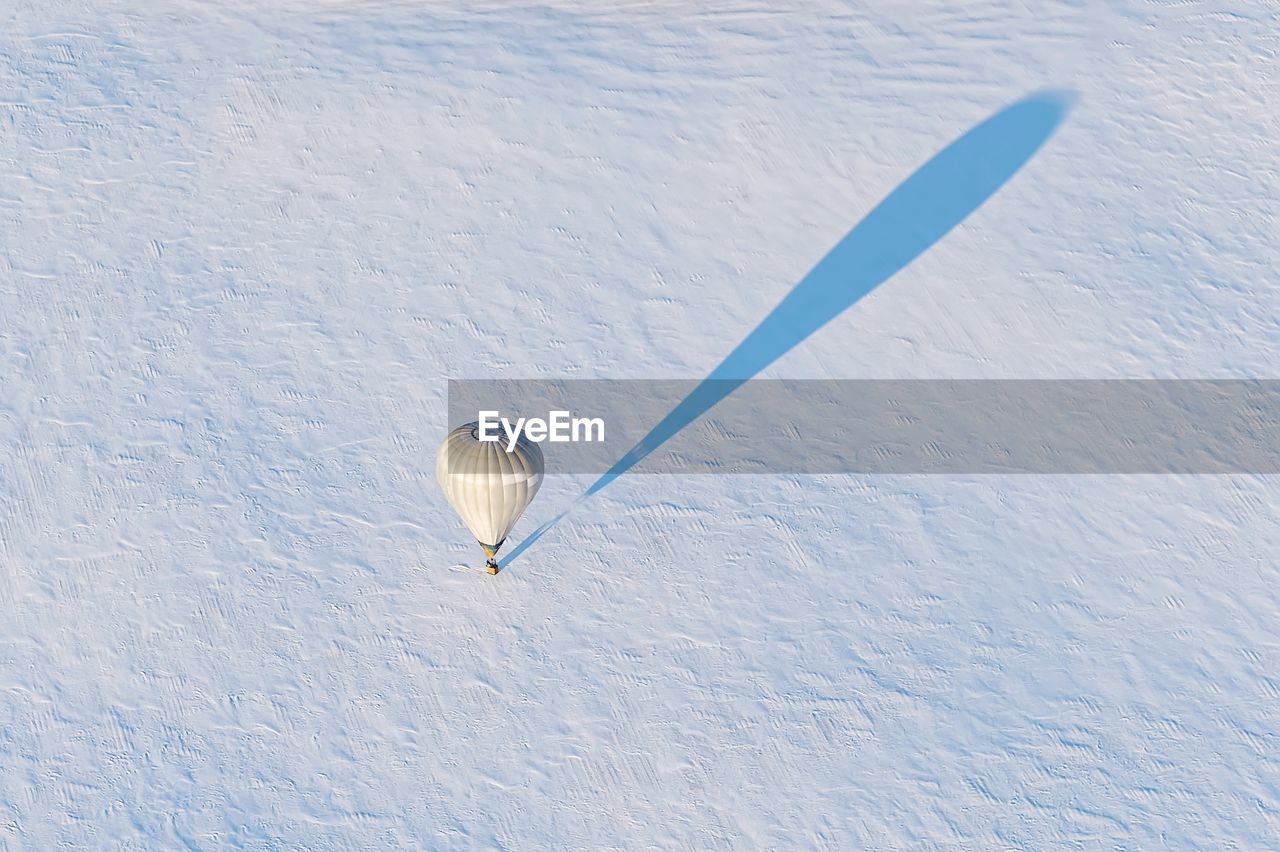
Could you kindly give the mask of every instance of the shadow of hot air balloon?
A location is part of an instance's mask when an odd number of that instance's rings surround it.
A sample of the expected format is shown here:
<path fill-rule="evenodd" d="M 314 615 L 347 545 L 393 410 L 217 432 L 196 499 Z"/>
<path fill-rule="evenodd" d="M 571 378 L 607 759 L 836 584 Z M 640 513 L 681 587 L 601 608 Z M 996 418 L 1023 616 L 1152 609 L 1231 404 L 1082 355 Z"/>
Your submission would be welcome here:
<path fill-rule="evenodd" d="M 616 479 L 751 378 L 922 254 L 986 201 L 1028 161 L 1060 124 L 1074 99 L 1068 92 L 1038 92 L 1007 106 L 960 136 L 917 170 L 867 214 L 779 303 L 722 362 L 643 438 L 566 509 L 525 538 L 502 563 L 508 565 L 577 505 Z"/>

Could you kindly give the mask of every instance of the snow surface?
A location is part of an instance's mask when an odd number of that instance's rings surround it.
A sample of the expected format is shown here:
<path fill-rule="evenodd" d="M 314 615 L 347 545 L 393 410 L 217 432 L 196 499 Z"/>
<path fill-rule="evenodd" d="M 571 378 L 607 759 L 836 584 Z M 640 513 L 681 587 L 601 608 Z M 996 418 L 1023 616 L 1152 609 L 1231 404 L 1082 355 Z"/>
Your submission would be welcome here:
<path fill-rule="evenodd" d="M 808 378 L 1275 378 L 1280 376 L 1280 85 L 1280 9 L 1273 3 L 822 3 L 818 2 L 234 3 L 10 0 L 0 8 L 0 836 L 4 847 L 616 848 L 1095 847 L 1264 848 L 1280 836 L 1280 481 L 1262 476 L 628 476 L 613 482 L 491 579 L 432 479 L 447 377 L 701 378 L 888 192 L 959 135 L 1018 98 L 1050 87 L 1077 98 L 1062 126 L 1000 192 L 925 254 L 762 374 Z M 519 538 L 570 505 L 592 478 L 552 476 L 514 535 Z"/>

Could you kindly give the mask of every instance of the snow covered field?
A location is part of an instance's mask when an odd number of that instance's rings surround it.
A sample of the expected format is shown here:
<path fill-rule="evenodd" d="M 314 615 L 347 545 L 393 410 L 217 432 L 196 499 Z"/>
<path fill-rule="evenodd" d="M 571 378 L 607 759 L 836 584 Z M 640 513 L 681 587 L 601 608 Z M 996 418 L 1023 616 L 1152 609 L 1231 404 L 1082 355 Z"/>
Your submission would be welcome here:
<path fill-rule="evenodd" d="M 1030 92 L 1071 92 L 1072 108 L 1038 153 L 956 230 L 761 374 L 797 378 L 1280 378 L 1280 8 L 1269 2 L 894 3 L 746 2 L 100 2 L 7 0 L 0 14 L 0 847 L 448 848 L 1267 847 L 1280 833 L 1280 481 L 1266 476 L 625 476 L 573 511 L 492 579 L 434 483 L 434 451 L 444 432 L 447 378 L 701 378 L 869 211 L 951 141 Z M 571 504 L 593 478 L 551 476 L 513 536 L 518 540 Z"/>

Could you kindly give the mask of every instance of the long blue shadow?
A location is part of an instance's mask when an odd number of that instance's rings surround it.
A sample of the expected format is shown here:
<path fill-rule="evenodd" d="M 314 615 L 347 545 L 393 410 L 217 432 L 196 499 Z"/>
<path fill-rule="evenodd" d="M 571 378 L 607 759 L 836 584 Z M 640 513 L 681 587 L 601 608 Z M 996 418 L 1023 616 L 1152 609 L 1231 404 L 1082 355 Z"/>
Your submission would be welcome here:
<path fill-rule="evenodd" d="M 995 193 L 1035 154 L 1064 118 L 1073 98 L 1065 92 L 1039 92 L 1008 106 L 966 132 L 922 166 L 863 218 L 784 298 L 735 349 L 666 416 L 568 508 L 530 534 L 502 562 L 508 565 L 579 503 L 597 493 L 762 370 L 922 254 Z"/>

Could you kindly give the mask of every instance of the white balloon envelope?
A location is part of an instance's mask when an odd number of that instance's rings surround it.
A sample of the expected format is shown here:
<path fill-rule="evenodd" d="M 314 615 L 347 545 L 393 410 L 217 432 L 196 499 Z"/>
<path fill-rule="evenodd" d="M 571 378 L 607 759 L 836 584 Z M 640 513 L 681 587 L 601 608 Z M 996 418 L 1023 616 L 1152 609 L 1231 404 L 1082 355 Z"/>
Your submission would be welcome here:
<path fill-rule="evenodd" d="M 437 453 L 436 469 L 437 479 L 448 501 L 486 553 L 489 573 L 497 573 L 496 553 L 540 487 L 544 474 L 544 457 L 539 446 L 521 435 L 513 449 L 508 452 L 504 441 L 480 441 L 478 435 L 478 423 L 473 422 L 454 429 L 446 436 Z"/>

